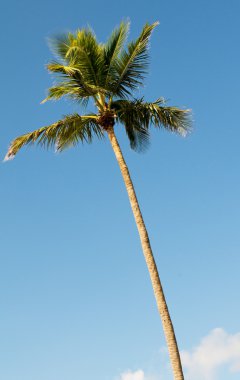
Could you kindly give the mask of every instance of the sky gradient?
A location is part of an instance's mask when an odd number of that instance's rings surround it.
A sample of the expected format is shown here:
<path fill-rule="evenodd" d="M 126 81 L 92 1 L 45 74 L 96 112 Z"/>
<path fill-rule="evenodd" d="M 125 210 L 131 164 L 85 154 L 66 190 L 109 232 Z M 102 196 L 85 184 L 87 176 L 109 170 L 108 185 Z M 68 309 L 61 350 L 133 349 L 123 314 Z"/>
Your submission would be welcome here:
<path fill-rule="evenodd" d="M 149 233 L 181 350 L 189 353 L 186 369 L 193 380 L 199 380 L 198 361 L 192 357 L 194 347 L 206 347 L 204 337 L 209 337 L 211 347 L 231 347 L 218 357 L 225 358 L 210 371 L 201 374 L 201 380 L 238 380 L 240 375 L 240 356 L 232 351 L 232 342 L 239 348 L 240 308 L 238 299 L 240 256 L 239 213 L 240 209 L 239 148 L 240 131 L 238 118 L 239 100 L 239 20 L 240 4 L 238 0 L 224 1 L 132 1 L 123 0 L 117 10 L 115 2 L 85 2 L 70 0 L 65 4 L 55 0 L 36 2 L 16 1 L 2 2 L 0 13 L 2 59 L 1 64 L 1 127 L 0 150 L 3 159 L 10 142 L 16 136 L 56 121 L 63 115 L 78 110 L 77 106 L 65 100 L 39 105 L 52 81 L 44 66 L 52 57 L 47 45 L 47 38 L 57 33 L 91 25 L 101 41 L 105 41 L 114 27 L 123 19 L 131 20 L 130 40 L 137 36 L 145 22 L 161 21 L 151 38 L 151 65 L 142 93 L 148 101 L 162 96 L 169 100 L 169 104 L 193 109 L 194 131 L 185 139 L 163 131 L 152 130 L 152 141 L 148 152 L 140 155 L 130 150 L 124 131 L 118 126 L 116 131 L 130 170 Z M 108 139 L 66 151 L 59 155 L 34 147 L 23 149 L 13 161 L 1 165 L 1 174 L 0 304 L 0 378 L 6 380 L 170 380 L 164 338 L 138 236 L 123 183 Z M 210 367 L 204 361 L 201 368 Z"/>

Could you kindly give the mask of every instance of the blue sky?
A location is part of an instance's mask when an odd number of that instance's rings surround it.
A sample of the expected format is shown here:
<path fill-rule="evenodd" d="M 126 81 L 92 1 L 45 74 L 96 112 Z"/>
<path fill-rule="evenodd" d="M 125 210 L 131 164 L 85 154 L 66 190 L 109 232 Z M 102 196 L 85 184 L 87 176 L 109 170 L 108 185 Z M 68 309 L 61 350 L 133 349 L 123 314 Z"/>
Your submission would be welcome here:
<path fill-rule="evenodd" d="M 116 131 L 132 175 L 147 226 L 181 350 L 185 352 L 185 370 L 193 380 L 239 379 L 240 357 L 232 348 L 240 345 L 240 308 L 238 300 L 239 284 L 239 189 L 239 143 L 240 133 L 238 117 L 239 99 L 239 1 L 210 1 L 122 1 L 118 10 L 115 2 L 83 2 L 70 0 L 65 4 L 55 1 L 15 1 L 1 3 L 1 127 L 0 150 L 3 158 L 11 140 L 18 135 L 58 120 L 62 115 L 77 110 L 77 106 L 64 101 L 39 105 L 52 81 L 44 66 L 52 57 L 47 46 L 47 37 L 59 32 L 71 30 L 91 24 L 101 42 L 106 39 L 116 24 L 128 17 L 131 21 L 130 39 L 137 36 L 145 22 L 161 21 L 151 39 L 151 64 L 144 91 L 146 99 L 153 100 L 162 95 L 172 104 L 193 109 L 194 132 L 185 139 L 153 129 L 151 148 L 144 154 L 140 155 L 130 150 L 123 131 L 118 126 Z M 67 151 L 59 155 L 33 147 L 21 151 L 14 161 L 1 165 L 1 195 L 0 338 L 0 378 L 7 380 L 94 380 L 153 380 L 170 379 L 164 347 L 165 343 L 138 237 L 120 174 L 107 140 Z M 221 363 L 215 363 L 209 353 L 222 346 Z M 197 352 L 204 349 L 208 359 L 199 367 Z"/>

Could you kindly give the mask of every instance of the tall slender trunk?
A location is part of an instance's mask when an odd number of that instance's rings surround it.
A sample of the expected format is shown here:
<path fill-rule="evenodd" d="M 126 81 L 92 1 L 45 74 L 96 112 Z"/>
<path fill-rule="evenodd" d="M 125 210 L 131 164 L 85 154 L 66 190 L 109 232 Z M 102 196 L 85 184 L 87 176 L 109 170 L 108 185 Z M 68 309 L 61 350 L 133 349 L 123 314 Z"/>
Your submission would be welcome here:
<path fill-rule="evenodd" d="M 149 272 L 155 296 L 157 305 L 159 311 L 168 348 L 169 354 L 174 376 L 174 380 L 184 380 L 180 357 L 174 330 L 168 309 L 166 301 L 160 280 L 157 268 L 152 251 L 148 235 L 138 202 L 132 181 L 130 176 L 129 171 L 121 151 L 119 144 L 115 135 L 113 127 L 109 127 L 107 131 L 110 142 L 120 168 L 129 198 L 129 199 L 140 237 L 143 252 Z"/>

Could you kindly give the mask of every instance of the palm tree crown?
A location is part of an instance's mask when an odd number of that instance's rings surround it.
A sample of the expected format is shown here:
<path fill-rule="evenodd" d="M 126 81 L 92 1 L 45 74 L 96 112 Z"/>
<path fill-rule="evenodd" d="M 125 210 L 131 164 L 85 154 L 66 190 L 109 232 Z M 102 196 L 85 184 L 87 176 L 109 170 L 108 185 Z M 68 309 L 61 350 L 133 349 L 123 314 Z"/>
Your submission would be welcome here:
<path fill-rule="evenodd" d="M 80 141 L 90 143 L 94 137 L 102 138 L 108 128 L 117 123 L 123 124 L 132 149 L 139 151 L 146 147 L 149 139 L 149 126 L 163 127 L 169 130 L 182 134 L 186 134 L 190 127 L 189 110 L 183 110 L 176 107 L 166 106 L 164 99 L 160 98 L 153 102 L 147 102 L 142 98 L 137 99 L 132 96 L 133 92 L 141 87 L 149 64 L 148 44 L 151 33 L 158 23 L 146 24 L 138 38 L 127 44 L 126 40 L 129 28 L 129 22 L 123 22 L 113 32 L 105 44 L 99 43 L 93 31 L 89 28 L 77 30 L 74 34 L 70 33 L 51 39 L 51 48 L 57 59 L 47 65 L 48 70 L 56 75 L 56 82 L 54 86 L 49 88 L 47 97 L 43 102 L 53 99 L 58 100 L 64 95 L 86 107 L 90 98 L 94 101 L 97 112 L 84 115 L 74 114 L 68 115 L 51 125 L 36 130 L 18 137 L 12 141 L 6 156 L 6 160 L 14 158 L 19 149 L 28 144 L 35 143 L 49 147 L 54 145 L 57 151 L 61 151 L 67 147 L 76 145 Z"/>

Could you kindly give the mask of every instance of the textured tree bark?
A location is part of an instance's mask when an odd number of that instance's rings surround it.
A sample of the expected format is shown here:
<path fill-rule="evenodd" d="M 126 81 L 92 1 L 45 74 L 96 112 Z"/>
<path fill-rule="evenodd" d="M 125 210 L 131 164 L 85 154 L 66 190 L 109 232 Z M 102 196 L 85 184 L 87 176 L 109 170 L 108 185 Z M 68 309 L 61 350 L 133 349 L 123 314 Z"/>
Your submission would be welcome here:
<path fill-rule="evenodd" d="M 120 168 L 121 173 L 125 184 L 131 206 L 138 230 L 144 255 L 149 272 L 155 296 L 157 305 L 159 311 L 168 348 L 169 354 L 174 376 L 174 380 L 184 380 L 183 372 L 177 343 L 172 322 L 170 316 L 162 287 L 154 257 L 152 251 L 148 235 L 138 202 L 132 181 L 130 176 L 129 171 L 121 151 L 119 144 L 115 135 L 113 127 L 109 127 L 107 131 L 110 142 Z"/>

